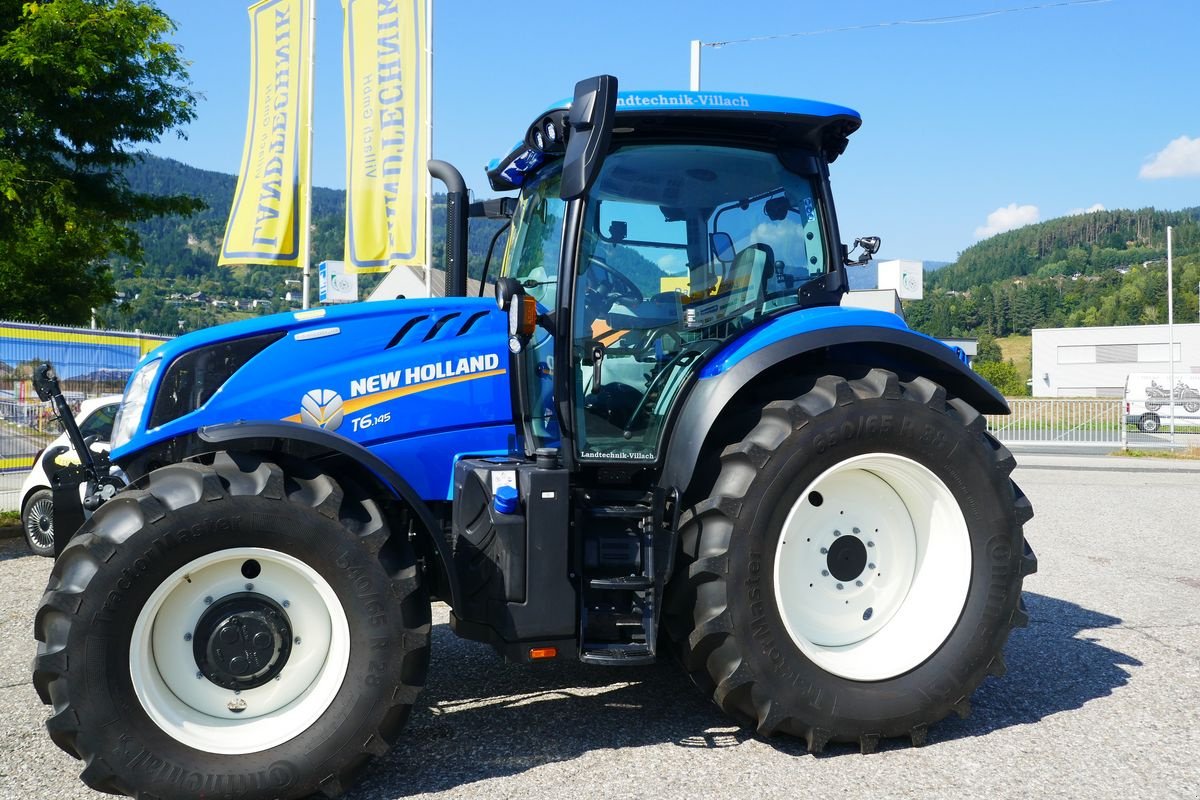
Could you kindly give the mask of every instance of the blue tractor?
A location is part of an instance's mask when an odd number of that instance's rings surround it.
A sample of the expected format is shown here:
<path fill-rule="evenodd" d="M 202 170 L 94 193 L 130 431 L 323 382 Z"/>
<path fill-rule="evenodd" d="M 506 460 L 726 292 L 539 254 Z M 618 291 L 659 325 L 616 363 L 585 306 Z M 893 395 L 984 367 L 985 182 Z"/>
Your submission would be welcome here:
<path fill-rule="evenodd" d="M 1033 511 L 1010 477 L 1015 460 L 987 431 L 983 414 L 1007 413 L 1006 401 L 948 348 L 888 313 L 844 307 L 848 267 L 871 258 L 877 238 L 841 245 L 828 171 L 861 121 L 856 111 L 823 103 L 755 95 L 618 91 L 615 78 L 599 75 L 536 118 L 519 144 L 487 170 L 492 189 L 520 196 L 470 205 L 457 170 L 432 162 L 449 189 L 447 296 L 297 311 L 200 331 L 168 342 L 144 358 L 125 391 L 111 457 L 131 484 L 120 491 L 93 470 L 85 490 L 57 494 L 95 510 L 82 526 L 57 525 L 62 546 L 36 617 L 35 687 L 53 712 L 46 725 L 56 744 L 86 763 L 82 779 L 95 789 L 138 796 L 336 797 L 369 759 L 396 745 L 430 665 L 431 600 L 447 603 L 456 634 L 490 644 L 513 662 L 576 660 L 603 667 L 646 664 L 670 652 L 725 712 L 762 735 L 796 735 L 814 752 L 839 741 L 870 751 L 889 736 L 924 743 L 927 729 L 950 713 L 968 714 L 970 696 L 987 675 L 1003 674 L 1002 649 L 1012 627 L 1024 624 L 1021 583 L 1037 566 L 1021 530 Z M 495 298 L 466 297 L 466 218 L 471 212 L 509 220 Z"/>

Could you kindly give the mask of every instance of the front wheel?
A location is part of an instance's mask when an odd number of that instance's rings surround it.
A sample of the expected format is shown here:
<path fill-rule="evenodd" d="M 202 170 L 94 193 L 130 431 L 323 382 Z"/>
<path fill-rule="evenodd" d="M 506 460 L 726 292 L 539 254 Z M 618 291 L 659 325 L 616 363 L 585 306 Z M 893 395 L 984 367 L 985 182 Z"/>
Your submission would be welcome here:
<path fill-rule="evenodd" d="M 35 688 L 55 712 L 46 725 L 55 743 L 87 764 L 81 778 L 95 789 L 134 796 L 285 798 L 340 794 L 371 756 L 384 753 L 396 739 L 426 674 L 431 610 L 405 530 L 393 534 L 383 509 L 357 488 L 300 463 L 283 466 L 249 455 L 219 454 L 212 465 L 189 463 L 164 467 L 102 506 L 58 558 L 36 618 Z"/>
<path fill-rule="evenodd" d="M 830 741 L 856 742 L 867 752 L 883 737 L 906 736 L 921 744 L 929 726 L 953 711 L 966 715 L 970 695 L 988 674 L 1003 673 L 1001 650 L 1012 627 L 1026 621 L 1019 602 L 1023 578 L 1037 568 L 1021 527 L 1033 514 L 1026 498 L 1009 478 L 1014 459 L 986 431 L 985 421 L 974 409 L 924 377 L 902 382 L 892 373 L 874 370 L 857 380 L 825 375 L 798 399 L 767 404 L 747 437 L 722 452 L 720 473 L 708 499 L 698 504 L 680 531 L 687 568 L 683 620 L 673 620 L 673 630 L 684 630 L 683 662 L 723 709 L 766 734 L 781 732 L 804 737 L 814 752 Z"/>
<path fill-rule="evenodd" d="M 1142 432 L 1151 433 L 1157 432 L 1160 428 L 1160 419 L 1157 414 L 1149 413 L 1141 416 L 1138 421 L 1138 427 Z"/>
<path fill-rule="evenodd" d="M 27 544 L 35 555 L 53 557 L 54 551 L 53 505 L 53 493 L 48 489 L 40 489 L 30 496 L 22 511 L 22 527 Z"/>

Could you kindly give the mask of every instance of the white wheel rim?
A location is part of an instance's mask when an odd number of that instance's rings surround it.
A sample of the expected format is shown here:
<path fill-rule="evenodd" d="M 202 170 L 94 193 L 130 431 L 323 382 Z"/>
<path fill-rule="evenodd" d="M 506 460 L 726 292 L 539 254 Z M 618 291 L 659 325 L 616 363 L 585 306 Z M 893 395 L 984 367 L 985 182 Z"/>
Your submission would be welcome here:
<path fill-rule="evenodd" d="M 933 472 L 913 460 L 893 454 L 875 453 L 850 458 L 825 471 L 800 494 L 785 520 L 776 549 L 774 589 L 783 623 L 798 648 L 822 669 L 853 681 L 886 680 L 913 669 L 934 654 L 953 630 L 965 603 L 971 577 L 972 557 L 966 521 L 952 493 Z M 853 573 L 865 553 L 861 572 Z"/>
<path fill-rule="evenodd" d="M 166 734 L 188 746 L 211 753 L 240 754 L 263 751 L 284 743 L 308 729 L 329 707 L 342 684 L 349 662 L 350 642 L 348 621 L 334 590 L 315 570 L 296 558 L 274 550 L 250 547 L 221 550 L 191 561 L 158 586 L 137 617 L 130 646 L 130 672 L 133 688 L 146 713 Z M 215 684 L 200 674 L 190 636 L 207 607 L 226 596 L 249 591 L 267 596 L 286 609 L 295 638 L 288 660 L 274 680 L 239 692 Z M 243 575 L 243 564 L 255 561 L 261 571 L 251 579 Z"/>

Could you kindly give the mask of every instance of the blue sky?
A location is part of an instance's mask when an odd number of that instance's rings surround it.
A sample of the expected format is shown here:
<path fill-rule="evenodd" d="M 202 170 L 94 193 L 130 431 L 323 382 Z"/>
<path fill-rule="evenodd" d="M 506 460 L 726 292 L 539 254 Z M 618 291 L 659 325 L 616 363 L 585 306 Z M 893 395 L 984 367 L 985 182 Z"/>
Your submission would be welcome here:
<path fill-rule="evenodd" d="M 843 237 L 873 234 L 883 237 L 881 257 L 947 260 L 988 233 L 1093 207 L 1176 209 L 1200 204 L 1200 47 L 1200 3 L 1195 0 L 1112 0 L 997 15 L 951 24 L 893 25 L 703 48 L 703 89 L 799 96 L 847 105 L 863 114 L 864 125 L 831 170 Z M 504 4 L 463 0 L 434 0 L 434 156 L 456 163 L 475 192 L 487 194 L 482 166 L 510 146 L 545 104 L 570 94 L 576 80 L 605 71 L 617 76 L 623 88 L 687 88 L 690 39 L 711 42 L 923 19 L 1056 3 L 1062 0 L 852 0 L 836 3 L 793 0 Z M 184 141 L 170 134 L 151 151 L 203 168 L 236 173 L 241 153 L 248 91 L 248 25 L 245 0 L 158 0 L 174 21 L 201 105 Z M 344 187 L 341 81 L 341 3 L 319 0 L 314 174 L 317 186 Z"/>

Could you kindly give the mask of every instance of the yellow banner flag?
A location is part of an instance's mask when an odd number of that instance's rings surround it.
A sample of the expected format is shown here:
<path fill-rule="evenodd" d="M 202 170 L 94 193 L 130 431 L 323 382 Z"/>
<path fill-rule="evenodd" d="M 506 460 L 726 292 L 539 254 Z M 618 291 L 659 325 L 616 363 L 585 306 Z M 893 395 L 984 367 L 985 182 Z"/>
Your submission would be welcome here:
<path fill-rule="evenodd" d="M 309 94 L 304 67 L 310 58 L 310 0 L 262 0 L 248 8 L 251 31 L 251 83 L 245 145 L 235 194 L 218 264 L 268 264 L 280 266 L 301 266 L 300 226 L 308 166 L 307 137 L 300 136 L 309 114 Z"/>
<path fill-rule="evenodd" d="M 427 226 L 429 184 L 426 169 L 430 148 L 427 124 L 430 113 L 427 48 L 427 0 L 342 0 L 345 13 L 343 62 L 347 150 L 347 204 L 345 261 L 348 272 L 385 272 L 398 265 L 427 265 L 429 248 Z"/>

